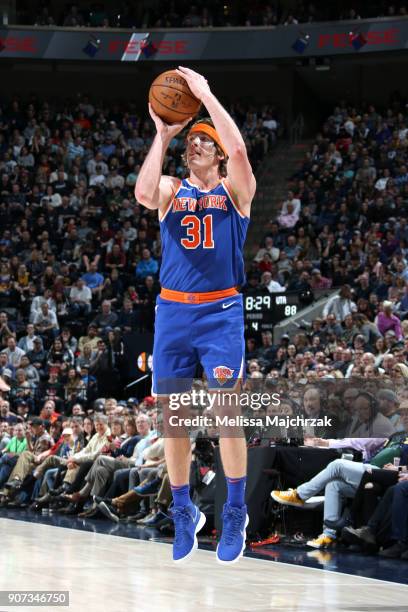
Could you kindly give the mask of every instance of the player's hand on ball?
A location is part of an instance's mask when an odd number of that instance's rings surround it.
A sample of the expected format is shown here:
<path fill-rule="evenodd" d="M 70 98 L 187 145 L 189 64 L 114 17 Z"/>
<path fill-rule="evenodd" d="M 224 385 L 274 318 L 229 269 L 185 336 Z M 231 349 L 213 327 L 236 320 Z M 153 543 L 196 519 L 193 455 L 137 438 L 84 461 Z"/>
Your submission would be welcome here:
<path fill-rule="evenodd" d="M 181 123 L 171 124 L 171 125 L 164 122 L 154 111 L 150 103 L 149 104 L 149 112 L 152 119 L 154 121 L 157 133 L 163 137 L 172 138 L 184 129 L 187 125 L 192 119 L 192 117 L 190 117 Z"/>
<path fill-rule="evenodd" d="M 194 96 L 200 100 L 204 101 L 205 97 L 209 94 L 211 94 L 211 91 L 207 81 L 204 76 L 190 69 L 185 67 L 179 66 L 176 72 L 186 80 L 189 87 Z"/>

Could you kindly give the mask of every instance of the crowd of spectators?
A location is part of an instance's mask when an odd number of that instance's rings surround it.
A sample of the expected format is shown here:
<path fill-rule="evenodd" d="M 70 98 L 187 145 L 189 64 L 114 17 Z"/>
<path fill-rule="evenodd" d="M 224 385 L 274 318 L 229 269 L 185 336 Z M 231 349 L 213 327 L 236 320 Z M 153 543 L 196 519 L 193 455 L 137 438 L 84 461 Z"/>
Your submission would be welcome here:
<path fill-rule="evenodd" d="M 272 491 L 273 499 L 279 503 L 302 507 L 307 499 L 325 489 L 323 534 L 310 540 L 297 536 L 297 546 L 303 543 L 316 548 L 326 548 L 338 541 L 370 553 L 378 552 L 383 557 L 408 559 L 407 505 L 408 415 L 408 391 L 406 385 L 395 391 L 369 379 L 363 386 L 356 377 L 346 385 L 334 381 L 282 387 L 282 379 L 266 377 L 264 386 L 259 377 L 251 376 L 245 388 L 252 402 L 245 410 L 246 416 L 292 418 L 302 414 L 317 424 L 301 428 L 298 424 L 245 428 L 249 444 L 287 444 L 289 440 L 302 440 L 306 446 L 332 449 L 328 457 L 333 458 L 333 450 L 347 451 L 348 455 L 330 462 L 326 468 L 296 490 Z M 80 403 L 74 404 L 70 415 L 59 414 L 53 400 L 45 400 L 39 417 L 30 415 L 27 405 L 19 404 L 16 412 L 11 411 L 8 400 L 0 399 L 0 507 L 38 512 L 46 508 L 65 515 L 75 515 L 87 519 L 106 517 L 116 523 L 120 521 L 156 528 L 165 533 L 173 531 L 168 509 L 171 502 L 171 492 L 166 465 L 158 405 L 153 397 L 146 397 L 140 404 L 134 400 L 117 402 L 114 398 L 98 400 L 86 411 Z M 190 482 L 195 501 L 213 520 L 214 510 L 214 485 L 210 487 L 204 478 L 207 471 L 215 469 L 216 429 L 197 426 L 191 432 L 193 459 Z M 256 405 L 261 390 L 280 392 L 280 402 L 264 406 Z M 280 525 L 277 511 L 266 516 L 267 530 Z M 297 524 L 291 520 L 286 527 L 290 534 Z M 196 381 L 196 390 L 207 390 L 201 381 Z M 325 417 L 330 417 L 331 425 L 322 424 Z M 287 478 L 284 468 L 280 477 Z"/>
<path fill-rule="evenodd" d="M 49 508 L 66 515 L 78 515 L 84 518 L 97 518 L 104 515 L 114 521 L 124 520 L 172 531 L 172 522 L 167 511 L 172 499 L 170 485 L 164 455 L 164 441 L 160 405 L 154 397 L 148 396 L 139 402 L 136 398 L 118 402 L 114 397 L 100 398 L 87 407 L 81 402 L 74 404 L 67 414 L 60 413 L 54 400 L 48 399 L 44 401 L 38 416 L 31 413 L 28 404 L 20 401 L 13 411 L 9 400 L 2 398 L 3 393 L 0 389 L 0 507 L 38 511 Z M 209 468 L 214 469 L 214 449 L 218 442 L 212 431 L 196 428 L 190 432 L 193 456 L 191 480 L 196 502 L 207 485 L 203 479 Z M 203 437 L 204 432 L 213 439 Z M 214 501 L 210 504 L 212 514 Z"/>
<path fill-rule="evenodd" d="M 308 324 L 301 324 L 296 334 L 282 339 L 281 344 L 272 346 L 271 333 L 263 334 L 262 347 L 258 348 L 254 338 L 248 338 L 248 352 L 257 362 L 261 371 L 269 376 L 281 375 L 298 381 L 318 377 L 340 377 L 361 376 L 394 380 L 406 379 L 408 375 L 408 231 L 407 223 L 408 197 L 408 118 L 406 105 L 396 96 L 389 108 L 382 111 L 371 105 L 358 109 L 341 102 L 324 124 L 301 167 L 289 181 L 290 190 L 277 215 L 272 221 L 248 274 L 247 292 L 293 291 L 310 298 L 319 291 L 339 290 L 339 294 L 329 298 L 320 315 Z"/>
<path fill-rule="evenodd" d="M 263 331 L 259 345 L 255 337 L 247 337 L 247 390 L 274 389 L 284 399 L 277 412 L 291 415 L 331 416 L 336 426 L 332 440 L 328 430 L 314 431 L 305 440 L 306 445 L 347 449 L 354 454 L 354 462 L 338 458 L 307 482 L 297 482 L 298 489 L 272 491 L 272 497 L 278 504 L 302 507 L 310 497 L 325 491 L 323 534 L 304 542 L 314 548 L 329 548 L 338 540 L 364 552 L 378 552 L 382 557 L 408 559 L 408 477 L 407 473 L 408 379 L 408 245 L 407 241 L 408 183 L 408 116 L 406 102 L 395 95 L 388 108 L 380 111 L 372 105 L 357 109 L 340 102 L 323 126 L 301 167 L 290 179 L 287 197 L 272 222 L 252 263 L 245 292 L 254 294 L 293 291 L 310 302 L 317 293 L 327 294 L 336 289 L 327 299 L 321 313 L 309 323 L 304 318 L 293 335 L 285 334 L 275 343 L 271 331 Z"/>
<path fill-rule="evenodd" d="M 160 231 L 156 213 L 136 204 L 134 187 L 140 167 L 154 135 L 152 122 L 140 116 L 133 104 L 105 106 L 84 96 L 71 103 L 63 102 L 54 104 L 41 100 L 13 100 L 0 106 L 0 376 L 10 388 L 10 399 L 13 409 L 20 399 L 28 403 L 31 412 L 39 412 L 39 403 L 48 398 L 56 401 L 61 412 L 69 411 L 76 402 L 91 402 L 97 397 L 119 396 L 124 383 L 124 336 L 130 332 L 153 332 L 155 299 L 159 291 L 158 279 L 161 257 Z M 276 138 L 277 125 L 273 108 L 265 107 L 259 111 L 237 104 L 229 109 L 242 129 L 253 165 L 257 166 Z M 171 142 L 164 163 L 164 174 L 184 176 L 186 171 L 182 159 L 184 136 L 180 135 Z"/>
<path fill-rule="evenodd" d="M 323 534 L 307 541 L 307 545 L 313 548 L 329 548 L 340 539 L 343 544 L 352 545 L 354 551 L 377 552 L 383 557 L 408 560 L 408 440 L 406 436 L 408 421 L 408 405 L 405 387 L 405 399 L 400 400 L 393 390 L 375 387 L 370 392 L 360 384 L 343 386 L 343 393 L 337 396 L 338 406 L 348 414 L 347 429 L 349 437 L 341 439 L 325 439 L 310 437 L 305 440 L 306 445 L 348 450 L 349 456 L 335 459 L 306 482 L 297 482 L 297 488 L 284 491 L 276 490 L 271 492 L 272 498 L 280 504 L 303 508 L 308 499 L 324 491 L 323 517 Z M 304 392 L 303 404 L 317 414 L 324 401 L 323 394 L 312 388 Z M 377 427 L 381 421 L 384 427 Z M 322 412 L 328 412 L 327 400 L 326 409 Z"/>
<path fill-rule="evenodd" d="M 79 514 L 88 498 L 93 502 L 85 511 L 84 516 L 92 516 L 98 512 L 96 504 L 105 499 L 119 498 L 118 506 L 125 512 L 126 508 L 136 510 L 143 500 L 145 489 L 134 491 L 135 487 L 149 485 L 149 494 L 152 494 L 151 482 L 156 487 L 157 499 L 154 505 L 145 504 L 145 510 L 138 512 L 138 519 L 151 515 L 156 521 L 163 517 L 155 517 L 160 506 L 166 509 L 170 501 L 170 491 L 163 453 L 163 439 L 157 429 L 157 411 L 154 398 L 148 396 L 139 404 L 135 399 L 119 403 L 113 398 L 100 399 L 93 403 L 92 408 L 85 410 L 81 403 L 75 404 L 67 417 L 59 413 L 53 400 L 45 401 L 39 416 L 33 416 L 26 405 L 19 403 L 16 412 L 10 411 L 10 401 L 0 399 L 0 505 L 21 508 L 30 505 L 33 510 L 40 510 L 51 503 L 65 514 Z M 162 488 L 162 480 L 166 481 Z"/>
<path fill-rule="evenodd" d="M 131 28 L 157 27 L 164 28 L 176 27 L 197 28 L 208 27 L 263 26 L 292 25 L 330 20 L 407 16 L 407 5 L 405 1 L 388 3 L 382 0 L 368 3 L 361 0 L 350 2 L 325 2 L 318 0 L 313 2 L 276 0 L 269 2 L 252 2 L 245 0 L 234 2 L 197 2 L 193 4 L 180 0 L 170 2 L 149 2 L 93 3 L 85 8 L 74 4 L 68 3 L 56 12 L 48 2 L 17 2 L 18 15 L 16 23 L 27 25 L 104 28 L 114 27 Z"/>

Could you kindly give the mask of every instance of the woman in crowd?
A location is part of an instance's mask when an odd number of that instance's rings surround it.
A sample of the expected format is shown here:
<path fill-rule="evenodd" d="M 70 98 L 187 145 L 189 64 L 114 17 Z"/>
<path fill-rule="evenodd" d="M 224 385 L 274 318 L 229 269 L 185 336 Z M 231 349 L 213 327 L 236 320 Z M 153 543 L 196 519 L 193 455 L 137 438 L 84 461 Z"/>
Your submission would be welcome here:
<path fill-rule="evenodd" d="M 81 377 L 80 374 L 74 367 L 69 367 L 67 374 L 67 378 L 66 382 L 64 386 L 64 397 L 67 404 L 69 410 L 75 403 L 86 400 L 86 386 Z"/>
<path fill-rule="evenodd" d="M 94 435 L 96 431 L 95 428 L 93 418 L 90 416 L 86 416 L 84 419 L 83 425 L 84 437 L 84 443 L 85 447 L 86 445 Z"/>
<path fill-rule="evenodd" d="M 56 338 L 53 343 L 48 353 L 47 358 L 47 362 L 49 367 L 57 366 L 61 366 L 63 363 L 71 367 L 74 363 L 74 356 L 71 350 L 68 346 L 64 346 L 62 341 L 60 338 Z"/>

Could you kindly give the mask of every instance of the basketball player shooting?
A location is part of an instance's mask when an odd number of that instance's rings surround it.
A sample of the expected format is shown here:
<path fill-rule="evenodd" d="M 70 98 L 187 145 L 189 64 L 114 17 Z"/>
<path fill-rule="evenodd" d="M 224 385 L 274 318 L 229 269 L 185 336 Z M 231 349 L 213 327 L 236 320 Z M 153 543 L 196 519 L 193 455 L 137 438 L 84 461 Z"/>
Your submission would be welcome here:
<path fill-rule="evenodd" d="M 177 74 L 185 80 L 194 96 L 202 102 L 210 116 L 210 120 L 201 120 L 193 124 L 187 134 L 185 158 L 189 176 L 182 180 L 161 174 L 164 156 L 171 141 L 191 120 L 171 125 L 165 124 L 149 105 L 149 111 L 157 130 L 153 143 L 140 171 L 135 188 L 136 200 L 149 209 L 158 209 L 162 241 L 161 292 L 157 299 L 153 359 L 153 392 L 163 397 L 169 394 L 168 381 L 193 379 L 198 361 L 202 365 L 213 391 L 225 386 L 238 387 L 244 371 L 244 333 L 242 296 L 236 288 L 244 283 L 243 247 L 249 222 L 251 202 L 255 194 L 256 184 L 243 139 L 236 124 L 211 91 L 206 79 L 191 69 L 179 67 Z M 223 528 L 216 555 L 219 563 L 234 563 L 243 555 L 248 519 L 245 498 L 247 455 L 244 436 L 224 436 L 220 436 L 221 457 L 227 482 L 228 497 L 223 509 Z M 173 561 L 180 563 L 189 559 L 197 547 L 197 534 L 205 523 L 205 517 L 189 498 L 189 482 L 191 445 L 188 436 L 165 438 L 165 454 L 173 498 L 172 514 L 175 527 Z"/>

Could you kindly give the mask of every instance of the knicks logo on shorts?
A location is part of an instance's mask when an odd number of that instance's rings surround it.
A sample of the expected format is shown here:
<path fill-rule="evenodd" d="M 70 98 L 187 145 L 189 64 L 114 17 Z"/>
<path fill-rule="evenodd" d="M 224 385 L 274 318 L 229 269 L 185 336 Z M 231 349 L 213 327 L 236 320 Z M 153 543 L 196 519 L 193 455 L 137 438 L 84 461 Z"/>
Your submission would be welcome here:
<path fill-rule="evenodd" d="M 218 366 L 215 368 L 213 368 L 213 375 L 220 385 L 224 385 L 226 381 L 232 378 L 235 370 L 229 368 L 225 366 Z"/>

